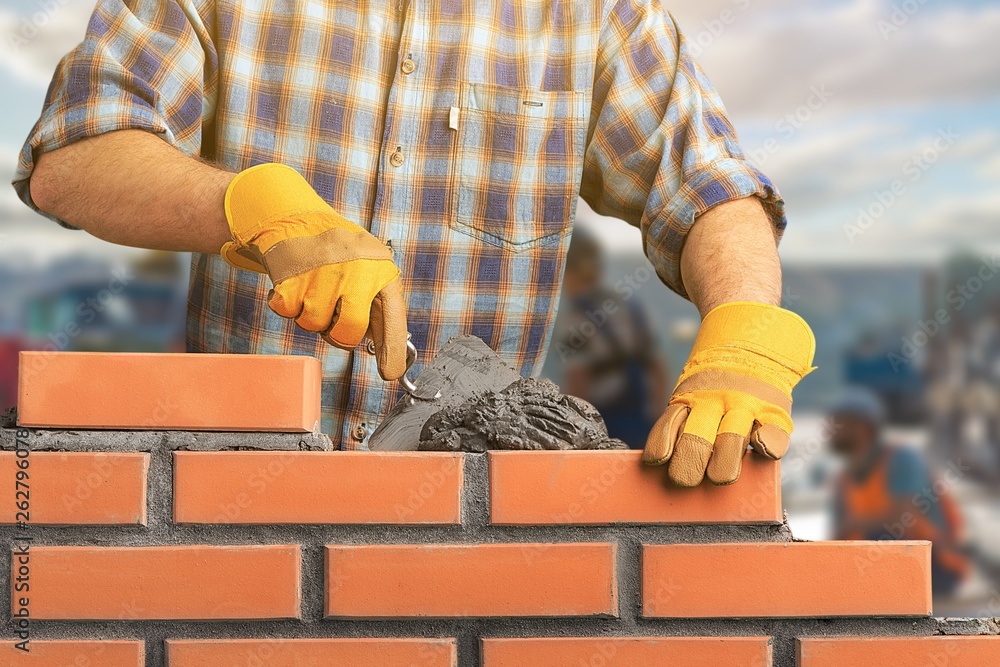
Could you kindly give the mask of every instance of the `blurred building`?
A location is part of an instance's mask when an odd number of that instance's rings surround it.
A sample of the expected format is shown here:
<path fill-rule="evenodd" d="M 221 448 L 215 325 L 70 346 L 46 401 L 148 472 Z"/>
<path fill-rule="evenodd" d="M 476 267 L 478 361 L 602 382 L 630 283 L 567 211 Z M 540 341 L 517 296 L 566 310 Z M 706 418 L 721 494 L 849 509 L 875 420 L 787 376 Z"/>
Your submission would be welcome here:
<path fill-rule="evenodd" d="M 176 253 L 149 252 L 136 255 L 125 261 L 114 261 L 96 256 L 76 255 L 63 256 L 47 262 L 17 261 L 14 257 L 0 268 L 4 297 L 0 310 L 0 411 L 16 405 L 17 355 L 22 350 L 183 352 L 184 348 L 184 326 L 187 257 Z"/>
<path fill-rule="evenodd" d="M 583 226 L 574 232 L 567 256 L 561 304 L 546 365 L 549 370 L 558 372 L 555 378 L 564 392 L 587 400 L 601 412 L 610 435 L 623 441 L 632 448 L 642 449 L 651 428 L 665 408 L 669 397 L 668 372 L 659 341 L 660 333 L 653 328 L 645 305 L 638 295 L 644 285 L 655 278 L 651 267 L 641 265 L 631 274 L 619 278 L 607 273 L 604 250 L 597 239 Z"/>

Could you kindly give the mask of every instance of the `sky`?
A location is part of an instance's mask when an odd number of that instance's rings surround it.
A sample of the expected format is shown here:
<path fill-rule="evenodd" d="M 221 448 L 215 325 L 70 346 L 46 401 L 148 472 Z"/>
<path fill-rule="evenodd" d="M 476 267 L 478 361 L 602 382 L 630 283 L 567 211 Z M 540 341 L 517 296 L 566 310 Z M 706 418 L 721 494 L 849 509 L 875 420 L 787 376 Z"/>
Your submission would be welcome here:
<path fill-rule="evenodd" d="M 10 184 L 20 149 L 39 113 L 51 75 L 60 58 L 82 39 L 96 0 L 3 0 L 0 10 L 0 86 L 5 100 L 0 106 L 0 258 L 22 260 L 33 256 L 42 258 L 69 253 L 123 257 L 131 252 L 95 239 L 81 232 L 70 232 L 33 213 L 20 202 Z"/>
<path fill-rule="evenodd" d="M 789 226 L 781 248 L 785 262 L 934 261 L 957 248 L 1000 244 L 1000 8 L 1000 2 L 961 0 L 683 0 L 671 9 L 698 54 L 699 61 L 723 97 L 747 153 L 777 184 L 787 203 Z M 894 181 L 900 194 L 879 216 L 879 196 L 890 202 Z M 873 210 L 859 223 L 862 209 Z M 948 134 L 953 144 L 936 140 Z"/>
<path fill-rule="evenodd" d="M 665 0 L 727 106 L 748 155 L 779 186 L 788 207 L 789 227 L 781 247 L 786 263 L 934 262 L 956 249 L 1000 249 L 1000 79 L 1000 0 Z M 5 0 L 0 10 L 0 86 L 6 101 L 0 105 L 0 175 L 9 182 L 20 146 L 36 117 L 57 59 L 81 39 L 94 0 Z M 119 252 L 81 233 L 68 233 L 27 211 L 9 188 L 0 184 L 0 254 L 27 249 L 39 251 Z M 639 252 L 640 238 L 623 223 L 599 218 L 581 206 L 581 217 L 616 250 Z M 39 23 L 45 22 L 33 32 L 24 26 Z"/>

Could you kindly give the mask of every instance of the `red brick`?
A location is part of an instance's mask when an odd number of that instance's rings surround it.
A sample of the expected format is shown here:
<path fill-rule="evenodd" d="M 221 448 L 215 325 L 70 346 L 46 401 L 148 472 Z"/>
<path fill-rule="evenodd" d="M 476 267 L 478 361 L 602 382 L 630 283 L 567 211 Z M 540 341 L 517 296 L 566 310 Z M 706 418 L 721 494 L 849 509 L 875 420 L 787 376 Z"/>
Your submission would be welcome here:
<path fill-rule="evenodd" d="M 930 542 L 819 542 L 815 543 L 711 544 L 644 545 L 642 560 L 642 593 L 643 615 L 649 617 L 806 617 L 930 615 L 931 609 Z"/>
<path fill-rule="evenodd" d="M 33 452 L 27 459 L 28 467 L 23 469 L 27 477 L 23 480 L 29 494 L 29 523 L 38 525 L 103 524 L 146 524 L 146 479 L 150 455 L 141 453 L 83 453 Z M 0 452 L 0 478 L 10 480 L 12 498 L 19 460 L 13 452 Z M 0 504 L 0 523 L 11 524 L 23 520 L 13 502 Z M 18 496 L 17 501 L 23 501 L 24 496 Z"/>
<path fill-rule="evenodd" d="M 637 523 L 670 524 L 693 523 L 781 523 L 780 464 L 751 453 L 747 455 L 739 483 L 723 487 L 704 484 L 693 489 L 679 488 L 667 481 L 664 468 L 643 466 L 639 451 L 547 451 L 543 452 L 490 452 L 491 520 L 494 524 L 525 525 Z"/>
<path fill-rule="evenodd" d="M 167 667 L 218 667 L 264 665 L 268 667 L 411 667 L 417 665 L 421 667 L 455 667 L 457 663 L 456 645 L 454 639 L 261 639 L 239 640 L 166 640 Z"/>
<path fill-rule="evenodd" d="M 50 620 L 189 619 L 200 620 L 300 618 L 300 548 L 296 545 L 253 546 L 95 547 L 53 546 L 32 547 L 30 551 L 30 612 L 33 619 Z M 12 564 L 12 586 L 17 584 L 18 558 L 15 553 Z M 12 592 L 12 606 L 18 608 L 18 592 Z"/>
<path fill-rule="evenodd" d="M 321 367 L 318 359 L 302 356 L 287 356 L 224 354 L 167 354 L 56 352 L 20 352 L 20 364 L 18 410 L 19 424 L 28 427 L 59 428 L 310 432 L 315 429 L 320 418 Z"/>
<path fill-rule="evenodd" d="M 451 454 L 400 452 L 337 452 L 175 452 L 174 457 L 174 520 L 179 523 L 286 524 L 457 524 L 461 522 L 461 499 L 464 456 Z"/>
<path fill-rule="evenodd" d="M 644 665 L 669 665 L 673 667 L 770 667 L 772 663 L 771 639 L 767 637 L 720 638 L 716 637 L 632 637 L 626 638 L 598 637 L 592 638 L 486 639 L 482 642 L 482 667 L 589 667 L 593 665 L 604 667 L 636 667 Z"/>
<path fill-rule="evenodd" d="M 803 638 L 798 641 L 798 667 L 886 667 L 983 667 L 1000 664 L 1000 636 L 936 636 L 932 637 L 870 638 Z"/>
<path fill-rule="evenodd" d="M 400 545 L 356 546 L 328 546 L 326 554 L 326 616 L 363 618 L 545 616 L 617 616 L 618 610 L 614 544 L 555 544 Z"/>
<path fill-rule="evenodd" d="M 144 642 L 138 641 L 35 640 L 31 639 L 29 645 L 29 653 L 16 648 L 14 641 L 0 641 L 0 665 L 8 667 L 142 667 L 145 663 Z"/>

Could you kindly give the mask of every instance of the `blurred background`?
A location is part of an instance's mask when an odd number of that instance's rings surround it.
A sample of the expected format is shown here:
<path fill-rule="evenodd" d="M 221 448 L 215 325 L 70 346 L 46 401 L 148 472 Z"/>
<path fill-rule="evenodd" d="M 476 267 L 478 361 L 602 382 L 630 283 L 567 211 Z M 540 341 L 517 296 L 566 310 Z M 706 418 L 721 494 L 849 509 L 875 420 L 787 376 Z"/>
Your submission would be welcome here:
<path fill-rule="evenodd" d="M 817 371 L 804 380 L 796 393 L 794 442 L 783 466 L 784 502 L 794 534 L 800 538 L 932 539 L 935 543 L 936 614 L 1000 616 L 1000 277 L 1000 160 L 1000 0 L 677 0 L 667 3 L 726 103 L 749 158 L 779 185 L 787 204 L 790 224 L 782 245 L 785 276 L 784 305 L 806 317 L 817 334 Z M 59 227 L 28 212 L 9 187 L 0 189 L 0 408 L 14 405 L 18 349 L 182 351 L 187 257 L 125 249 Z M 637 446 L 666 401 L 699 327 L 695 308 L 662 288 L 642 254 L 638 232 L 621 222 L 595 215 L 582 201 L 561 310 L 544 374 L 602 408 L 612 432 Z M 21 143 L 36 119 L 55 62 L 82 37 L 94 0 L 5 0 L 0 10 L 0 88 L 6 91 L 0 110 L 0 172 L 10 180 Z"/>

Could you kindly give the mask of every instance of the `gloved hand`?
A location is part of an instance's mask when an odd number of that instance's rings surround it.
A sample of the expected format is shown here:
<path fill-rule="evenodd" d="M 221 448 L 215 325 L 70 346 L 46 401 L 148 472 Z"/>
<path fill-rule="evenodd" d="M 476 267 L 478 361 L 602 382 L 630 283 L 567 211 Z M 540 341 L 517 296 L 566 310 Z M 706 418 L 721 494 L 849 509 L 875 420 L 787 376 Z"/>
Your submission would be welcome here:
<path fill-rule="evenodd" d="M 374 341 L 379 372 L 386 381 L 398 379 L 406 372 L 406 315 L 399 270 L 394 263 L 392 251 L 367 231 L 335 212 L 293 168 L 278 164 L 262 164 L 243 171 L 232 181 L 225 196 L 225 210 L 234 241 L 222 247 L 222 258 L 235 267 L 268 274 L 273 283 L 268 305 L 278 315 L 293 319 L 303 330 L 318 333 L 330 344 L 348 350 L 357 346 L 366 334 Z"/>
<path fill-rule="evenodd" d="M 748 442 L 757 453 L 772 459 L 780 459 L 787 450 L 793 425 L 790 416 L 792 389 L 812 368 L 815 345 L 813 333 L 803 319 L 790 311 L 758 303 L 736 302 L 717 307 L 706 315 L 688 361 L 683 370 L 666 410 L 649 434 L 643 457 L 645 464 L 660 465 L 669 462 L 669 478 L 680 487 L 699 486 L 706 474 L 713 483 L 722 485 L 734 483 L 739 477 Z"/>

